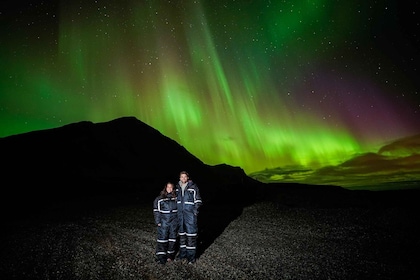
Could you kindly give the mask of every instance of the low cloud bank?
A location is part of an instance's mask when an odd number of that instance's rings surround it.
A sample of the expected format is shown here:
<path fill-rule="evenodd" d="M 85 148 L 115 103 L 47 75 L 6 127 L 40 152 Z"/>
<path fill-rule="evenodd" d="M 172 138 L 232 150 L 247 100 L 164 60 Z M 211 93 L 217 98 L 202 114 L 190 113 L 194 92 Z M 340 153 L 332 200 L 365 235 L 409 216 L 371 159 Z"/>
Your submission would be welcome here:
<path fill-rule="evenodd" d="M 265 170 L 249 174 L 249 176 L 263 182 L 288 182 L 325 185 L 336 185 L 351 189 L 370 189 L 375 190 L 398 189 L 419 188 L 420 184 L 420 134 L 397 140 L 380 148 L 377 152 L 371 152 L 358 155 L 338 165 L 332 166 L 327 166 L 317 169 L 309 169 L 302 166 L 288 166 Z"/>

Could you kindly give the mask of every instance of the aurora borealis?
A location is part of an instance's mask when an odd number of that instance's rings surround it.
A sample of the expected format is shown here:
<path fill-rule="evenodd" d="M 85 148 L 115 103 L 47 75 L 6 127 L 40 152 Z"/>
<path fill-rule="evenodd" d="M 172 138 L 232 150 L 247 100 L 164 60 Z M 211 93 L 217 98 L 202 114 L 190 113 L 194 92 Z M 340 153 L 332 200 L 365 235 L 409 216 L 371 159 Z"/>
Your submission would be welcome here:
<path fill-rule="evenodd" d="M 18 0 L 10 4 L 1 3 L 0 52 L 0 137 L 42 129 L 52 128 L 79 121 L 105 122 L 122 116 L 134 116 L 176 141 L 208 165 L 223 163 L 242 167 L 247 174 L 271 169 L 269 177 L 294 181 L 306 181 L 295 174 L 331 174 L 320 171 L 342 169 L 359 159 L 373 154 L 386 162 L 398 160 L 405 163 L 404 167 L 397 165 L 396 169 L 370 171 L 382 174 L 406 175 L 412 180 L 419 180 L 412 174 L 420 173 L 420 160 L 415 156 L 420 153 L 419 136 L 409 150 L 400 147 L 380 154 L 380 149 L 402 139 L 420 134 L 419 59 L 419 25 L 417 3 L 400 3 L 396 1 L 341 1 L 337 0 L 285 1 L 30 1 Z M 363 173 L 370 178 L 372 173 Z"/>

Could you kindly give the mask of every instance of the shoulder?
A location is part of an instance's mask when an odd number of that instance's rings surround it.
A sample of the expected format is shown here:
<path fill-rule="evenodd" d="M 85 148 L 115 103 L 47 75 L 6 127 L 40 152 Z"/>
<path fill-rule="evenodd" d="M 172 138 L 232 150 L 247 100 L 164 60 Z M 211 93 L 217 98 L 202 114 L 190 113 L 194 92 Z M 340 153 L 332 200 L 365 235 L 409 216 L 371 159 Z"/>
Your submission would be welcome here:
<path fill-rule="evenodd" d="M 196 185 L 197 184 L 192 181 L 189 181 L 188 183 L 188 187 L 191 188 L 198 188 L 198 186 Z"/>

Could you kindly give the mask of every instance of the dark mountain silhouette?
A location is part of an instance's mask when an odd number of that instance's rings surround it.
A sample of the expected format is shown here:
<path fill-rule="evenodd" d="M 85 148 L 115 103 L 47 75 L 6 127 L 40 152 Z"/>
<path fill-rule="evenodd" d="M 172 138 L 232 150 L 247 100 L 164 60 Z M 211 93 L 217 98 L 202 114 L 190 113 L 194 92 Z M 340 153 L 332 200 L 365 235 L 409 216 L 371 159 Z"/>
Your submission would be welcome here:
<path fill-rule="evenodd" d="M 374 195 L 369 191 L 351 191 L 335 186 L 276 183 L 265 184 L 255 180 L 246 175 L 242 169 L 224 164 L 213 166 L 205 164 L 176 142 L 134 117 L 123 117 L 108 122 L 94 123 L 86 121 L 70 124 L 57 128 L 37 131 L 0 138 L 0 148 L 3 176 L 2 214 L 7 218 L 27 217 L 42 211 L 51 211 L 72 206 L 71 212 L 85 207 L 98 208 L 101 204 L 136 203 L 150 203 L 168 181 L 177 182 L 180 170 L 187 170 L 192 178 L 199 186 L 205 201 L 203 209 L 214 207 L 221 209 L 225 206 L 238 211 L 245 205 L 254 202 L 257 198 L 274 199 L 286 206 L 325 207 L 371 204 L 374 197 L 386 197 L 388 194 Z"/>
<path fill-rule="evenodd" d="M 61 195 L 73 197 L 80 197 L 93 194 L 110 192 L 114 195 L 132 189 L 141 193 L 156 193 L 169 180 L 173 181 L 178 179 L 178 175 L 181 170 L 186 170 L 203 185 L 212 185 L 216 188 L 220 185 L 242 183 L 246 180 L 251 183 L 257 182 L 246 176 L 242 169 L 225 165 L 213 166 L 206 165 L 176 142 L 165 136 L 156 130 L 133 117 L 124 117 L 108 122 L 102 123 L 80 122 L 53 129 L 37 131 L 6 137 L 0 139 L 0 150 L 4 167 L 3 173 L 10 182 L 11 196 L 22 196 L 28 192 L 44 200 L 39 194 L 46 192 L 52 199 L 60 199 Z M 99 191 L 95 188 L 100 185 Z M 116 186 L 110 188 L 105 186 Z"/>
<path fill-rule="evenodd" d="M 226 225 L 240 214 L 244 206 L 255 200 L 256 186 L 262 184 L 246 176 L 241 168 L 224 165 L 210 166 L 205 164 L 176 142 L 162 134 L 158 131 L 133 117 L 124 117 L 103 123 L 81 122 L 57 128 L 32 132 L 0 138 L 0 149 L 3 165 L 3 191 L 7 194 L 2 196 L 2 216 L 10 220 L 29 218 L 36 216 L 48 215 L 60 219 L 64 215 L 75 215 L 88 209 L 113 206 L 124 203 L 151 203 L 168 181 L 177 182 L 180 171 L 185 170 L 189 172 L 190 178 L 198 184 L 204 203 L 200 212 L 202 249 L 209 245 L 217 235 L 221 233 Z"/>

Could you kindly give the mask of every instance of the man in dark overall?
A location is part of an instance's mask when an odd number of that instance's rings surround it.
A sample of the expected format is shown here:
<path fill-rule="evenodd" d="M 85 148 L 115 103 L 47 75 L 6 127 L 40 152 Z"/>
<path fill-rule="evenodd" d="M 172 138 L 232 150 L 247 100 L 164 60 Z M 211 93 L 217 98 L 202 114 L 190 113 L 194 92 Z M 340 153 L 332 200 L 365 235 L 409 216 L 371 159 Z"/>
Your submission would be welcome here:
<path fill-rule="evenodd" d="M 198 228 L 197 224 L 198 208 L 201 206 L 202 202 L 198 186 L 191 180 L 189 180 L 189 175 L 185 170 L 180 173 L 180 180 L 176 187 L 177 203 L 178 213 L 179 231 L 178 229 L 180 247 L 179 250 L 179 255 L 177 256 L 177 260 L 181 260 L 186 259 L 189 264 L 194 264 L 196 259 L 197 240 Z"/>

